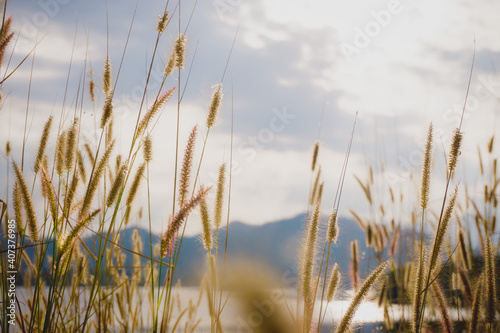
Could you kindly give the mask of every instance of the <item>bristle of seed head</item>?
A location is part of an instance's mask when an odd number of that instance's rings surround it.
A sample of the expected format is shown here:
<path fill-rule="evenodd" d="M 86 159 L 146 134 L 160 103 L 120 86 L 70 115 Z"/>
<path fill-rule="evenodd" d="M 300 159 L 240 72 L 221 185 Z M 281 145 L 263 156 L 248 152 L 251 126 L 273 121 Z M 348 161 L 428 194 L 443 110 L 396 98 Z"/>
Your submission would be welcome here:
<path fill-rule="evenodd" d="M 159 15 L 158 18 L 156 29 L 160 34 L 164 32 L 169 17 L 169 13 L 170 12 L 166 11 L 162 14 L 164 15 Z"/>
<path fill-rule="evenodd" d="M 52 124 L 53 118 L 51 115 L 48 120 L 46 122 L 42 133 L 37 154 L 35 161 L 34 169 L 35 173 L 37 173 L 39 169 L 40 164 L 45 154 L 45 151 L 50 133 L 51 126 Z M 8 147 L 10 148 L 10 143 Z"/>
<path fill-rule="evenodd" d="M 23 173 L 15 162 L 13 162 L 14 169 L 16 177 L 17 182 L 23 203 L 24 208 L 27 216 L 27 221 L 31 236 L 32 241 L 36 243 L 39 239 L 38 229 L 38 225 L 32 198 L 28 189 Z"/>
<path fill-rule="evenodd" d="M 138 169 L 135 176 L 129 191 L 126 202 L 126 205 L 130 207 L 132 204 L 134 200 L 141 182 L 143 178 L 143 175 L 146 165 L 144 162 Z"/>
<path fill-rule="evenodd" d="M 183 162 L 179 179 L 179 192 L 178 201 L 180 206 L 182 207 L 187 197 L 189 189 L 190 184 L 189 182 L 191 174 L 191 170 L 193 161 L 195 145 L 197 133 L 197 126 L 194 126 L 190 134 L 187 142 L 183 159 Z"/>
<path fill-rule="evenodd" d="M 102 81 L 103 83 L 103 90 L 107 97 L 109 97 L 111 88 L 111 65 L 109 56 L 107 56 L 104 63 L 104 68 Z"/>
<path fill-rule="evenodd" d="M 329 222 L 327 232 L 327 241 L 332 242 L 336 244 L 338 237 L 338 222 L 337 211 L 338 210 L 334 209 L 331 214 L 329 220 Z"/>
<path fill-rule="evenodd" d="M 336 290 L 339 284 L 340 278 L 339 266 L 336 262 L 332 270 L 328 284 L 326 298 L 328 302 L 331 302 L 334 298 Z"/>
<path fill-rule="evenodd" d="M 463 136 L 459 129 L 457 128 L 454 132 L 449 156 L 448 171 L 451 177 L 456 167 L 457 161 L 458 161 L 458 157 L 460 154 L 460 149 Z"/>
<path fill-rule="evenodd" d="M 318 232 L 321 207 L 319 200 L 315 206 L 312 216 L 311 220 L 309 224 L 305 241 L 302 259 L 301 280 L 301 287 L 304 298 L 309 299 L 311 295 L 311 283 L 313 279 L 315 257 L 316 253 L 316 247 Z"/>
<path fill-rule="evenodd" d="M 187 40 L 187 36 L 181 33 L 182 34 L 179 34 L 178 38 L 175 43 L 174 48 L 176 54 L 175 57 L 176 63 L 176 67 L 180 69 L 183 69 L 185 64 L 185 48 Z"/>
<path fill-rule="evenodd" d="M 312 171 L 314 171 L 316 167 L 319 150 L 319 146 L 320 142 L 318 141 L 316 141 L 314 145 L 313 152 L 311 168 Z"/>
<path fill-rule="evenodd" d="M 166 257 L 171 254 L 174 248 L 175 240 L 178 231 L 189 214 L 201 201 L 205 196 L 208 190 L 202 186 L 195 196 L 186 202 L 176 214 L 177 215 L 171 217 L 170 223 L 168 228 L 163 235 L 161 243 L 161 252 L 163 257 Z"/>
<path fill-rule="evenodd" d="M 127 173 L 128 167 L 126 163 L 124 163 L 119 169 L 113 182 L 113 184 L 108 195 L 106 203 L 107 207 L 111 207 L 115 201 L 123 185 Z"/>
<path fill-rule="evenodd" d="M 212 239 L 212 234 L 210 218 L 208 210 L 207 203 L 205 199 L 203 199 L 200 203 L 200 212 L 202 224 L 202 242 L 204 247 L 207 251 L 211 251 L 212 249 L 213 244 Z"/>
<path fill-rule="evenodd" d="M 73 123 L 72 125 L 67 132 L 67 136 L 66 139 L 67 141 L 65 147 L 65 168 L 67 171 L 71 170 L 74 164 L 77 143 L 78 127 L 78 118 L 75 118 Z"/>
<path fill-rule="evenodd" d="M 349 331 L 353 318 L 359 306 L 363 301 L 371 288 L 377 281 L 386 269 L 389 263 L 385 262 L 377 267 L 373 272 L 365 281 L 355 296 L 346 312 L 342 318 L 337 329 L 336 333 L 345 333 Z"/>
<path fill-rule="evenodd" d="M 147 135 L 145 139 L 144 140 L 144 145 L 143 149 L 144 159 L 147 163 L 151 162 L 152 158 L 152 140 L 150 135 Z"/>
<path fill-rule="evenodd" d="M 217 183 L 216 196 L 214 216 L 214 223 L 216 228 L 218 229 L 221 227 L 222 217 L 222 212 L 224 199 L 225 181 L 225 174 L 226 164 L 224 163 L 219 167 L 219 171 Z"/>
<path fill-rule="evenodd" d="M 100 128 L 103 129 L 105 128 L 109 120 L 111 119 L 113 110 L 113 103 L 112 105 L 113 94 L 109 94 L 106 98 L 105 103 L 103 107 L 103 112 L 102 114 Z"/>
<path fill-rule="evenodd" d="M 430 184 L 431 173 L 432 163 L 432 157 L 433 135 L 433 127 L 431 122 L 429 127 L 428 132 L 425 149 L 423 165 L 422 170 L 421 198 L 421 205 L 422 211 L 426 209 L 428 204 Z"/>
<path fill-rule="evenodd" d="M 137 133 L 138 138 L 144 131 L 150 122 L 152 118 L 156 115 L 163 105 L 168 101 L 175 91 L 175 87 L 165 91 L 161 94 L 158 97 L 143 117 L 141 121 L 138 126 Z"/>
<path fill-rule="evenodd" d="M 222 83 L 220 83 L 213 86 L 212 89 L 214 89 L 212 96 L 206 123 L 207 127 L 210 128 L 214 125 L 221 105 L 222 103 L 223 96 L 222 89 Z"/>

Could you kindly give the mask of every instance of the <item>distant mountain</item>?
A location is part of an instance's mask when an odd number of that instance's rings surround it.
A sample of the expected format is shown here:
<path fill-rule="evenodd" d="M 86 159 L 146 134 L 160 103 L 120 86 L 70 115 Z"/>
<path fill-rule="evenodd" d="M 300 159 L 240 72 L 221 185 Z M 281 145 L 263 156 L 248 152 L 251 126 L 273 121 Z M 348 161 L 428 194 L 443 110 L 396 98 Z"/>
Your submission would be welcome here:
<path fill-rule="evenodd" d="M 290 278 L 295 278 L 298 270 L 298 260 L 301 248 L 304 230 L 307 218 L 306 214 L 301 214 L 292 218 L 272 222 L 258 226 L 237 222 L 230 223 L 229 230 L 227 260 L 228 264 L 246 262 L 250 260 L 254 262 L 261 262 L 281 274 L 286 273 Z M 363 277 L 374 268 L 375 262 L 373 249 L 366 249 L 365 233 L 356 222 L 342 217 L 339 221 L 340 234 L 337 244 L 332 245 L 330 253 L 330 264 L 339 263 L 341 271 L 347 276 L 350 260 L 350 242 L 358 239 L 360 261 L 359 266 L 360 272 Z M 201 244 L 199 235 L 192 237 L 184 237 L 175 273 L 175 280 L 180 279 L 183 285 L 195 285 L 199 283 L 205 273 L 207 264 L 206 252 Z M 132 233 L 137 229 L 143 244 L 142 254 L 147 257 L 151 256 L 149 231 L 141 228 L 128 228 L 120 232 L 120 245 L 128 249 L 133 249 Z M 222 263 L 225 244 L 226 229 L 220 229 L 219 234 L 219 263 Z M 97 253 L 94 237 L 89 236 L 82 239 L 88 248 L 95 254 Z M 324 239 L 327 226 L 328 218 L 322 218 L 320 228 L 319 239 Z M 132 254 L 127 251 L 121 250 L 126 256 L 126 266 L 132 266 Z M 161 237 L 157 235 L 152 235 L 153 243 L 158 243 Z M 33 248 L 28 248 L 27 252 L 30 257 L 34 258 Z M 52 245 L 48 246 L 47 256 L 52 253 Z M 318 248 L 319 259 L 324 248 Z M 147 259 L 142 257 L 142 264 L 147 265 Z M 404 244 L 400 245 L 400 249 L 406 248 Z M 367 266 L 369 262 L 371 266 Z"/>
<path fill-rule="evenodd" d="M 241 262 L 242 258 L 256 262 L 261 262 L 274 269 L 279 273 L 287 273 L 292 276 L 296 276 L 299 256 L 303 237 L 303 231 L 306 225 L 307 214 L 301 214 L 292 218 L 268 223 L 260 226 L 249 225 L 241 222 L 230 223 L 229 230 L 227 260 L 228 264 Z M 350 255 L 350 241 L 357 239 L 359 244 L 360 262 L 360 272 L 366 272 L 366 263 L 368 258 L 364 232 L 357 223 L 349 219 L 339 219 L 340 232 L 337 244 L 332 246 L 330 254 L 330 263 L 338 262 L 342 271 L 347 271 L 349 267 Z M 201 244 L 199 236 L 184 238 L 176 270 L 175 278 L 181 280 L 183 285 L 191 285 L 199 283 L 205 271 L 207 263 L 206 254 Z M 222 260 L 225 242 L 225 228 L 219 231 L 219 256 Z M 149 244 L 149 233 L 142 229 L 143 244 Z M 324 237 L 327 219 L 323 218 L 322 223 L 320 237 Z M 125 237 L 126 240 L 132 237 Z M 323 251 L 322 247 L 319 251 Z"/>

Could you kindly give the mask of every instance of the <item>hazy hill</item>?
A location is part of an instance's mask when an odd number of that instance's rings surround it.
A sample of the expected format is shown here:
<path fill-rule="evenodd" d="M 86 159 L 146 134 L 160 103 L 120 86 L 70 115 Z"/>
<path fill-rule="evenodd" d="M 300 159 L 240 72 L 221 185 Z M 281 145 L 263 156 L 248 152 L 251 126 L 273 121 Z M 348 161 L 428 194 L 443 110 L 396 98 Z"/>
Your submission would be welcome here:
<path fill-rule="evenodd" d="M 261 262 L 274 269 L 281 274 L 285 273 L 290 277 L 296 276 L 298 263 L 297 259 L 300 251 L 303 235 L 303 230 L 306 224 L 306 215 L 302 214 L 291 218 L 277 221 L 258 226 L 249 225 L 239 222 L 234 222 L 230 224 L 229 230 L 227 262 L 231 264 L 249 260 Z M 372 267 L 367 267 L 366 263 L 374 256 L 372 249 L 366 249 L 365 242 L 365 234 L 356 222 L 349 219 L 339 219 L 340 234 L 337 244 L 332 246 L 330 254 L 330 263 L 338 262 L 342 271 L 348 273 L 350 258 L 350 242 L 356 238 L 359 244 L 360 264 L 360 272 L 363 277 Z M 199 237 L 184 237 L 175 275 L 175 279 L 180 279 L 183 285 L 191 285 L 198 284 L 204 274 L 207 262 L 206 253 L 201 244 Z M 120 244 L 127 248 L 132 249 L 132 233 L 136 228 L 129 228 L 120 232 Z M 138 228 L 143 244 L 143 249 L 142 253 L 146 256 L 150 256 L 150 239 L 148 230 Z M 219 237 L 219 263 L 222 263 L 225 241 L 225 229 L 221 229 Z M 98 252 L 92 246 L 93 240 L 90 236 L 83 239 L 85 243 L 94 253 Z M 324 237 L 327 220 L 327 216 L 322 219 L 320 238 Z M 126 266 L 132 265 L 132 255 L 126 251 L 123 252 L 127 255 Z M 160 235 L 153 235 L 153 243 L 159 242 Z M 33 248 L 28 248 L 27 253 L 33 259 Z M 53 246 L 49 245 L 47 255 L 51 254 Z M 324 248 L 320 248 L 317 253 L 322 253 Z M 141 263 L 146 264 L 147 260 L 143 258 Z M 371 265 L 373 266 L 375 261 L 371 260 Z M 400 245 L 401 249 L 405 245 Z"/>

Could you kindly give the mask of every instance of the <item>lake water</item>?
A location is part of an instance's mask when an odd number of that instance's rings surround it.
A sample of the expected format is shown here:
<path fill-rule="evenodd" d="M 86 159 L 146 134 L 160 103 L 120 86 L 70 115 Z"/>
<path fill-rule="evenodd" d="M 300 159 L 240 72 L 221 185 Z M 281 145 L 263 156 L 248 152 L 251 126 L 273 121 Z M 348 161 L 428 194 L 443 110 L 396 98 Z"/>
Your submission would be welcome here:
<path fill-rule="evenodd" d="M 238 303 L 232 295 L 228 301 L 221 316 L 225 332 L 249 333 L 253 332 L 252 325 L 259 321 L 259 316 L 265 315 L 269 308 L 269 303 L 263 304 L 261 313 L 256 313 L 241 315 L 238 311 Z M 352 323 L 363 332 L 374 332 L 378 323 L 383 322 L 384 318 L 383 308 L 379 308 L 376 302 L 366 300 L 358 309 Z M 197 303 L 200 293 L 197 287 L 181 287 L 174 290 L 172 322 L 171 327 L 182 311 L 189 306 L 189 301 Z M 195 332 L 210 332 L 210 319 L 208 303 L 204 292 L 199 306 L 194 316 L 195 320 L 188 320 L 186 313 L 180 322 L 179 329 L 175 332 L 184 332 L 185 325 L 192 325 L 195 321 L 201 320 Z M 322 332 L 330 332 L 332 323 L 338 323 L 350 304 L 350 298 L 336 300 L 328 304 L 324 301 L 323 310 L 326 306 L 326 314 Z M 151 312 L 148 299 L 151 289 L 142 287 L 139 292 L 141 296 L 133 302 L 140 302 L 140 313 L 144 327 L 143 332 L 150 332 Z M 390 315 L 394 318 L 411 318 L 411 313 L 409 307 L 395 306 L 391 306 Z M 285 290 L 285 296 L 286 302 L 281 303 L 295 311 L 296 305 L 296 290 Z M 27 295 L 26 289 L 19 287 L 16 292 L 25 312 Z M 82 306 L 87 302 L 88 295 L 83 288 L 79 288 L 83 295 L 80 299 Z M 319 309 L 321 304 L 318 300 L 315 306 L 316 313 Z M 228 294 L 223 292 L 222 301 L 224 302 Z M 115 301 L 114 311 L 119 311 L 118 306 Z M 455 317 L 452 310 L 451 315 Z M 216 297 L 219 298 L 219 292 Z"/>

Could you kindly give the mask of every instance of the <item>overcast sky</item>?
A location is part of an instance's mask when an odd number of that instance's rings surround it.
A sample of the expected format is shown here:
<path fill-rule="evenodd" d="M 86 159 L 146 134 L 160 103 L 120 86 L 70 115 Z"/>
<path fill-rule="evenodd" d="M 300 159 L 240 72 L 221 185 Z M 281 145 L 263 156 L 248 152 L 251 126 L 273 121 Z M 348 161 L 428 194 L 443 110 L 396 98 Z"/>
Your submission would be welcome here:
<path fill-rule="evenodd" d="M 308 0 L 201 0 L 193 11 L 195 0 L 180 2 L 180 27 L 187 35 L 187 68 L 181 73 L 181 86 L 183 90 L 189 70 L 190 75 L 181 109 L 180 145 L 182 150 L 191 128 L 197 123 L 200 128 L 197 150 L 198 158 L 205 133 L 205 120 L 213 85 L 221 80 L 234 36 L 239 29 L 224 81 L 225 98 L 217 123 L 210 133 L 200 176 L 201 183 L 212 184 L 219 165 L 230 160 L 231 102 L 234 107 L 233 183 L 230 219 L 259 224 L 292 216 L 305 211 L 311 178 L 310 166 L 313 143 L 318 139 L 322 142 L 320 157 L 325 185 L 324 212 L 328 213 L 331 208 L 356 112 L 358 117 L 341 206 L 340 214 L 348 216 L 349 208 L 365 214 L 369 209 L 353 176 L 368 177 L 368 166 L 373 166 L 378 187 L 375 191 L 380 202 L 389 196 L 383 188 L 389 184 L 410 199 L 418 190 L 408 174 L 413 171 L 418 178 L 427 126 L 432 121 L 436 130 L 436 169 L 431 197 L 440 198 L 443 192 L 443 147 L 447 152 L 452 131 L 458 124 L 465 97 L 475 44 L 476 58 L 463 127 L 464 147 L 456 182 L 478 182 L 476 145 L 484 146 L 493 133 L 498 131 L 500 84 L 499 2 L 493 1 L 362 0 L 354 1 Z M 33 71 L 28 118 L 31 125 L 27 151 L 36 149 L 43 122 L 51 114 L 58 118 L 64 108 L 66 127 L 70 124 L 80 84 L 88 81 L 91 68 L 99 85 L 107 45 L 116 76 L 136 4 L 133 0 L 107 2 L 108 38 L 105 1 L 53 0 L 18 0 L 7 2 L 7 12 L 12 15 L 17 44 L 5 57 L 2 71 L 9 73 L 39 40 L 34 59 L 30 57 L 3 86 L 4 104 L 0 112 L 2 153 L 7 139 L 14 146 L 13 158 L 19 161 L 31 67 Z M 154 49 L 156 17 L 163 12 L 165 1 L 139 1 L 115 96 L 115 132 L 121 152 L 127 152 L 136 118 L 146 73 Z M 154 160 L 150 170 L 153 219 L 158 229 L 164 228 L 171 211 L 175 143 L 176 101 L 174 95 L 153 131 Z M 178 32 L 178 2 L 170 1 L 168 8 L 173 17 L 160 43 L 148 94 L 148 102 L 155 98 L 162 70 Z M 85 95 L 82 120 L 84 140 L 93 140 L 93 120 L 99 121 L 104 98 L 99 92 L 95 106 Z M 190 234 L 201 229 L 194 221 L 187 229 Z M 167 87 L 177 86 L 177 79 L 168 78 Z M 69 83 L 65 100 L 65 88 L 69 70 Z M 146 194 L 138 198 L 145 206 Z"/>

